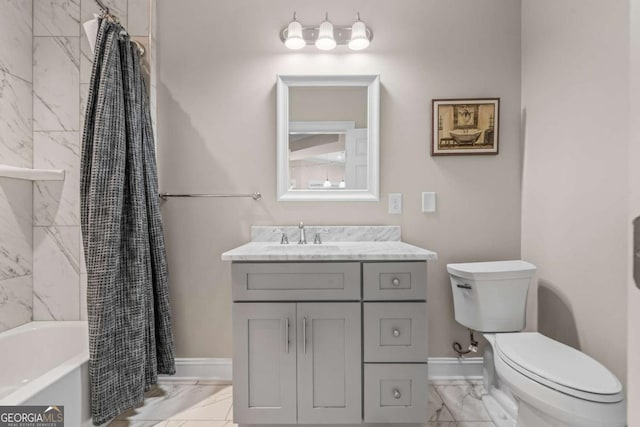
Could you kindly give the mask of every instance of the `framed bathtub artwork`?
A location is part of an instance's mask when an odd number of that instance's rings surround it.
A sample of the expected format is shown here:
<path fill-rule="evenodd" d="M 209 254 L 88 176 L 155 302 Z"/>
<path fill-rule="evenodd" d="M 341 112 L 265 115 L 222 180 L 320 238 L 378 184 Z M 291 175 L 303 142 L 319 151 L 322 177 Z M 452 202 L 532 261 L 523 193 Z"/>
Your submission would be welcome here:
<path fill-rule="evenodd" d="M 498 155 L 499 103 L 499 98 L 487 98 L 475 99 L 433 99 L 432 104 L 432 137 L 431 156 L 450 155 Z"/>

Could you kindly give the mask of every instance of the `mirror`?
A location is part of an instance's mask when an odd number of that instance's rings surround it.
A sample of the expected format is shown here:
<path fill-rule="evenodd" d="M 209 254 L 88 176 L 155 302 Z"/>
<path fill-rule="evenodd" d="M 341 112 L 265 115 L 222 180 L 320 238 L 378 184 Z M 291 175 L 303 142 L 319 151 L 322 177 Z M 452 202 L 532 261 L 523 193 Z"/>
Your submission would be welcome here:
<path fill-rule="evenodd" d="M 287 76 L 279 75 L 277 83 L 277 188 L 279 201 L 379 201 L 379 75 L 329 76 Z"/>

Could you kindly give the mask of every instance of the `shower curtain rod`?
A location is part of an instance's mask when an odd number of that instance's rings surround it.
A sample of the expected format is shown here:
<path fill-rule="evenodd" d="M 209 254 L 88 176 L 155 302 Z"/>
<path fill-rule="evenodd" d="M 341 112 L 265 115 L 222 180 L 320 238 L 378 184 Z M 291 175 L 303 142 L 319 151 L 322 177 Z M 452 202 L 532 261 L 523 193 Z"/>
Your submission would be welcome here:
<path fill-rule="evenodd" d="M 166 200 L 169 198 L 237 198 L 247 198 L 249 197 L 256 201 L 262 198 L 261 192 L 255 192 L 250 194 L 180 194 L 164 193 L 160 193 L 159 196 L 162 200 Z"/>

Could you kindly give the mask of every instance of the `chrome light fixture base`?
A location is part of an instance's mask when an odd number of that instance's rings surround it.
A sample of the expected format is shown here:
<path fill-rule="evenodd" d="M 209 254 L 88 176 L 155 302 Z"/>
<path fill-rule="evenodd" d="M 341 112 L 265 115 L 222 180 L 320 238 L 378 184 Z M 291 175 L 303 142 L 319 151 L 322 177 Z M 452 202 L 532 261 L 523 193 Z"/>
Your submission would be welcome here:
<path fill-rule="evenodd" d="M 319 45 L 327 45 L 330 43 L 320 43 L 318 40 L 321 35 L 321 28 L 324 28 L 325 33 L 322 38 L 330 39 L 327 34 L 331 27 L 333 28 L 333 38 L 332 42 L 335 41 L 335 45 L 347 45 L 353 50 L 360 50 L 368 46 L 373 37 L 372 31 L 360 19 L 359 12 L 357 15 L 357 20 L 354 24 L 347 26 L 342 26 L 332 25 L 327 14 L 324 21 L 319 26 L 302 26 L 296 19 L 296 14 L 294 13 L 293 20 L 286 26 L 282 28 L 279 34 L 282 42 L 291 49 L 295 50 L 305 46 L 314 45 L 321 50 L 331 50 L 335 46 L 323 47 Z"/>
<path fill-rule="evenodd" d="M 351 39 L 352 29 L 351 25 L 347 26 L 340 26 L 334 25 L 334 38 L 337 45 L 347 45 Z M 307 46 L 312 46 L 314 45 L 319 33 L 319 26 L 311 27 L 303 26 L 302 31 L 303 38 Z M 284 43 L 287 38 L 288 32 L 288 26 L 284 26 L 280 32 L 280 40 Z M 366 31 L 369 41 L 373 39 L 373 34 L 370 28 L 366 27 Z"/>

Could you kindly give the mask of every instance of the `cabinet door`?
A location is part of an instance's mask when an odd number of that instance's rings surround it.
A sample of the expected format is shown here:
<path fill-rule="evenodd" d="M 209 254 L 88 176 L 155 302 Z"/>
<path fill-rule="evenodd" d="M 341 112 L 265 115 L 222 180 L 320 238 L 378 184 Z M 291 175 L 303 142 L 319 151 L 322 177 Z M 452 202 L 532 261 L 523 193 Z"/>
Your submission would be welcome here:
<path fill-rule="evenodd" d="M 362 370 L 361 351 L 361 307 L 359 303 L 300 303 L 297 305 L 298 331 L 298 423 L 304 424 L 313 423 L 360 423 L 362 418 L 361 387 Z"/>
<path fill-rule="evenodd" d="M 296 423 L 296 348 L 295 344 L 296 330 L 295 322 L 296 316 L 296 305 L 292 303 L 233 303 L 233 314 L 234 344 L 233 348 L 234 422 L 243 424 L 272 423 Z"/>

